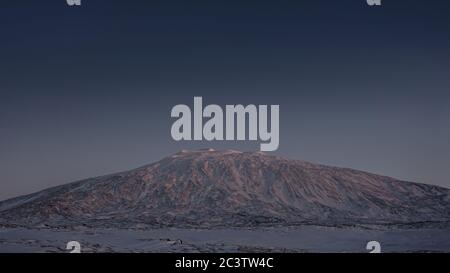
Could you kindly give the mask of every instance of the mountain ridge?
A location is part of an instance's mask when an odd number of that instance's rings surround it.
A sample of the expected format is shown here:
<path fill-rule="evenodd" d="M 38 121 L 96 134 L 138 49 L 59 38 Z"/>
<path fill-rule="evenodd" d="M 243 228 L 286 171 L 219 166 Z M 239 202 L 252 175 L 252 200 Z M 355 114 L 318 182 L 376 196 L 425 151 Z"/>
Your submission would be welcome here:
<path fill-rule="evenodd" d="M 450 221 L 450 190 L 442 187 L 398 180 L 393 178 L 347 168 L 334 167 L 269 155 L 259 152 L 243 152 L 232 150 L 217 151 L 212 149 L 190 151 L 184 150 L 155 162 L 135 169 L 78 181 L 0 202 L 0 224 L 60 227 L 78 225 L 127 228 L 132 227 L 243 227 L 310 224 L 324 225 L 355 224 L 383 224 L 424 222 L 431 221 L 441 222 Z"/>

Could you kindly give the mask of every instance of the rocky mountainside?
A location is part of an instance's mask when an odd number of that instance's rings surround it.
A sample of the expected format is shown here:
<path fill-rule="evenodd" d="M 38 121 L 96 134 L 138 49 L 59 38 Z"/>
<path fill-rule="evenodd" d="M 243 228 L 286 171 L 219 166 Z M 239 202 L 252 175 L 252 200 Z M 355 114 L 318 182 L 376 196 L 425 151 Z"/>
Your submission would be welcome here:
<path fill-rule="evenodd" d="M 0 223 L 6 225 L 67 227 L 66 226 L 119 227 L 204 227 L 244 227 L 313 224 L 324 225 L 383 224 L 450 221 L 450 190 L 442 187 L 401 181 L 392 178 L 350 169 L 325 166 L 297 160 L 291 160 L 259 153 L 250 153 L 234 151 L 215 151 L 210 149 L 197 151 L 182 151 L 155 163 L 125 172 L 88 179 L 52 188 L 36 193 L 0 202 Z"/>

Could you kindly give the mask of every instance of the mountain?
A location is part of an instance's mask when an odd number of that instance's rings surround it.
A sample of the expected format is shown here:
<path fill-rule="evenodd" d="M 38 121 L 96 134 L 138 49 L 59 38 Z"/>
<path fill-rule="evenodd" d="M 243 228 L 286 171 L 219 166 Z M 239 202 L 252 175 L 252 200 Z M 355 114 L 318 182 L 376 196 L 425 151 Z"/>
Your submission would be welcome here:
<path fill-rule="evenodd" d="M 52 188 L 36 193 L 0 202 L 0 223 L 7 225 L 64 227 L 82 225 L 96 227 L 203 227 L 245 227 L 311 224 L 326 225 L 385 224 L 450 221 L 450 190 L 437 186 L 401 181 L 388 177 L 350 169 L 325 166 L 297 160 L 290 160 L 257 152 L 219 151 L 209 149 L 196 151 L 182 151 L 159 161 L 130 171 L 88 179 Z"/>

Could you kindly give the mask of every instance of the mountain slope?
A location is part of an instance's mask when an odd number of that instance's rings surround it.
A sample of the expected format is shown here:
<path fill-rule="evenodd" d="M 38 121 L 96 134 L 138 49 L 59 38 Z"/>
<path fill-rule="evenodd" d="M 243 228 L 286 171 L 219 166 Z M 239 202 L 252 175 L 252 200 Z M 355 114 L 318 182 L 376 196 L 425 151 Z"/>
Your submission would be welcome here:
<path fill-rule="evenodd" d="M 81 225 L 109 227 L 164 226 L 192 227 L 293 225 L 305 223 L 320 224 L 401 223 L 450 220 L 450 190 L 442 187 L 401 181 L 391 178 L 350 169 L 331 167 L 256 153 L 246 153 L 231 151 L 200 150 L 196 151 L 183 151 L 152 164 L 130 171 L 80 181 L 42 191 L 37 193 L 0 202 L 0 224 L 65 226 Z"/>

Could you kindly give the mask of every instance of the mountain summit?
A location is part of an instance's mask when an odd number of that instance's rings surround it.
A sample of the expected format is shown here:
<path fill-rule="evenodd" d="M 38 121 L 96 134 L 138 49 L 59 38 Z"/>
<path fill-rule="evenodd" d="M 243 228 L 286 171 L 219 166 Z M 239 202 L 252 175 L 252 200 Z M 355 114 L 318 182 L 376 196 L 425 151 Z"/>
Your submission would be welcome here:
<path fill-rule="evenodd" d="M 350 169 L 325 166 L 297 160 L 290 160 L 257 152 L 242 152 L 230 150 L 220 151 L 207 149 L 195 151 L 182 151 L 159 161 L 130 171 L 88 179 L 52 188 L 36 193 L 0 202 L 0 223 L 10 225 L 63 227 L 77 225 L 100 227 L 224 227 L 243 227 L 312 224 L 325 225 L 348 224 L 391 224 L 450 220 L 450 190 L 437 186 L 401 181 L 388 177 Z"/>

